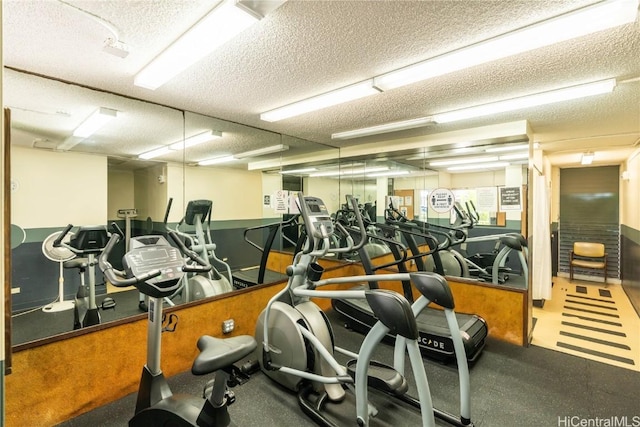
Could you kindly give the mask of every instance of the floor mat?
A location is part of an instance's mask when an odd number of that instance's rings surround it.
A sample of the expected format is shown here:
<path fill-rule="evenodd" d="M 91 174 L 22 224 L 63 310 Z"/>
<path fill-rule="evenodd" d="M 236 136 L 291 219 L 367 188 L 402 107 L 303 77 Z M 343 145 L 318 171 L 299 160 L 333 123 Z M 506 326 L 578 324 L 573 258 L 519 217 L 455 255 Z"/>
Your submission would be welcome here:
<path fill-rule="evenodd" d="M 538 346 L 563 352 L 608 364 L 640 372 L 640 319 L 628 299 L 621 285 L 609 284 L 605 287 L 600 283 L 582 282 L 578 285 L 563 278 L 554 278 L 552 299 L 545 302 L 543 308 L 534 307 L 533 312 L 536 322 L 533 331 L 532 344 Z"/>

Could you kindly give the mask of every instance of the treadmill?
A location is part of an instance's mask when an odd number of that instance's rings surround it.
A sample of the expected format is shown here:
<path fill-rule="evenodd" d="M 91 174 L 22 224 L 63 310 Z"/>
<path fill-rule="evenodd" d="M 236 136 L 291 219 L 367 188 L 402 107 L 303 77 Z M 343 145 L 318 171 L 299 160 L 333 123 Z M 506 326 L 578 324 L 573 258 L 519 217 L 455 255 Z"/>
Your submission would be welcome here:
<path fill-rule="evenodd" d="M 260 284 L 269 283 L 274 283 L 288 280 L 287 274 L 267 269 L 268 257 L 279 231 L 298 226 L 298 214 L 285 221 L 272 223 L 245 229 L 244 234 L 244 240 L 262 253 L 259 265 L 245 268 L 236 271 L 232 273 L 233 285 L 235 289 L 243 289 Z M 263 247 L 259 245 L 248 237 L 251 234 L 255 234 L 260 232 L 267 232 L 267 236 Z"/>
<path fill-rule="evenodd" d="M 440 244 L 433 236 L 404 229 L 378 224 L 386 236 L 384 241 L 388 243 L 395 259 L 394 263 L 401 273 L 408 272 L 406 263 L 413 259 L 419 268 L 422 264 L 423 258 L 428 255 L 437 254 L 437 250 L 442 250 L 450 244 L 450 239 Z M 455 350 L 443 310 L 427 307 L 416 318 L 419 329 L 419 346 L 423 356 L 446 363 L 455 360 Z M 455 313 L 459 325 L 468 362 L 475 362 L 480 355 L 485 346 L 485 339 L 488 333 L 486 322 L 482 317 L 472 314 Z M 367 333 L 376 321 L 368 304 L 363 300 L 341 300 L 333 299 L 332 303 L 333 309 L 342 316 L 345 322 L 345 326 L 361 333 Z M 389 267 L 389 263 L 375 266 L 366 251 L 361 248 L 359 252 L 362 264 L 367 275 L 374 274 L 376 270 Z M 412 252 L 411 256 L 407 256 L 406 249 L 403 244 L 390 238 L 396 231 L 400 232 L 406 240 L 413 240 L 409 245 Z M 415 241 L 415 236 L 423 237 L 431 249 L 427 252 L 414 252 L 419 247 Z M 407 281 L 402 283 L 404 295 L 409 301 L 413 301 L 412 284 Z M 370 289 L 378 288 L 378 282 L 372 281 L 368 283 Z M 355 230 L 350 229 L 350 233 L 359 233 Z"/>

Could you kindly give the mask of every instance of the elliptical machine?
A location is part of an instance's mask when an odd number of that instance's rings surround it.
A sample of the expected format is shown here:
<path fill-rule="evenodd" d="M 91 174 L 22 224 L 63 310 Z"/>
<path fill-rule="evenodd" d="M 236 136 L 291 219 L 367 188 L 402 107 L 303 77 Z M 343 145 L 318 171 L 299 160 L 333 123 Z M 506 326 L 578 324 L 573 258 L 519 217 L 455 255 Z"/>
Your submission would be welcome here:
<path fill-rule="evenodd" d="M 227 406 L 235 400 L 232 392 L 227 389 L 227 383 L 233 371 L 232 364 L 245 357 L 255 350 L 256 343 L 252 336 L 244 335 L 223 339 L 206 336 L 200 337 L 197 344 L 200 353 L 194 361 L 191 370 L 194 375 L 204 375 L 217 372 L 211 394 L 206 399 L 188 395 L 173 395 L 161 369 L 161 334 L 163 330 L 163 298 L 174 293 L 180 286 L 181 280 L 187 272 L 204 273 L 212 268 L 193 251 L 187 249 L 175 232 L 169 232 L 169 236 L 180 250 L 170 245 L 164 237 L 157 235 L 131 238 L 131 249 L 123 258 L 124 271 L 117 271 L 106 259 L 123 234 L 114 223 L 114 230 L 104 251 L 99 258 L 99 266 L 105 276 L 114 286 L 123 287 L 134 285 L 142 293 L 149 296 L 147 347 L 147 360 L 142 372 L 136 403 L 135 415 L 129 422 L 129 426 L 180 426 L 223 427 L 231 424 Z M 186 262 L 185 257 L 191 261 Z"/>
<path fill-rule="evenodd" d="M 80 257 L 62 263 L 65 269 L 78 269 L 80 276 L 80 284 L 76 293 L 74 304 L 74 330 L 90 326 L 101 324 L 100 309 L 115 309 L 116 303 L 111 297 L 104 298 L 99 308 L 96 302 L 96 283 L 95 276 L 96 256 L 102 253 L 109 238 L 108 233 L 105 226 L 81 226 L 71 238 L 68 243 L 64 241 L 65 236 L 71 231 L 73 225 L 69 223 L 53 243 L 53 247 L 65 247 Z M 89 284 L 85 284 L 85 274 L 88 270 Z"/>
<path fill-rule="evenodd" d="M 231 268 L 227 263 L 217 257 L 215 253 L 216 245 L 211 239 L 210 224 L 211 220 L 212 200 L 192 200 L 188 202 L 185 214 L 177 226 L 175 232 L 187 242 L 187 246 L 199 256 L 211 268 L 205 272 L 201 272 L 184 276 L 182 286 L 175 292 L 181 296 L 184 303 L 222 294 L 233 290 Z M 194 226 L 194 234 L 187 233 L 179 229 L 183 225 Z M 226 276 L 218 271 L 214 266 L 214 262 L 225 269 Z M 172 199 L 170 199 L 167 208 L 165 219 L 165 225 L 171 207 Z"/>
<path fill-rule="evenodd" d="M 304 220 L 307 236 L 305 248 L 295 255 L 293 264 L 287 268 L 289 279 L 287 286 L 272 298 L 260 316 L 256 328 L 256 339 L 262 343 L 262 356 L 259 360 L 262 371 L 279 384 L 298 393 L 299 404 L 304 412 L 320 425 L 335 426 L 323 413 L 326 403 L 344 401 L 347 389 L 355 387 L 356 417 L 358 426 L 368 426 L 370 418 L 379 412 L 368 401 L 368 387 L 374 387 L 389 396 L 399 399 L 420 411 L 421 425 L 435 426 L 434 415 L 456 425 L 470 425 L 468 400 L 461 400 L 461 416 L 458 418 L 434 411 L 425 371 L 417 341 L 419 337 L 415 315 L 431 301 L 447 307 L 448 313 L 452 313 L 453 298 L 446 282 L 441 276 L 425 272 L 344 277 L 321 280 L 322 267 L 315 261 L 328 253 L 352 252 L 362 247 L 367 239 L 366 230 L 354 198 L 349 200 L 355 210 L 361 239 L 357 245 L 339 222 L 333 223 L 322 200 L 298 194 L 299 208 Z M 331 325 L 321 309 L 311 301 L 311 297 L 330 298 L 366 299 L 378 320 L 365 337 L 358 355 L 335 345 Z M 320 286 L 341 283 L 358 283 L 371 280 L 384 281 L 410 280 L 422 295 L 412 307 L 407 300 L 398 293 L 382 289 L 321 291 Z M 374 349 L 390 333 L 396 336 L 393 368 L 371 360 Z M 407 351 L 418 392 L 418 399 L 407 395 L 407 384 L 404 374 L 404 364 Z M 330 237 L 335 227 L 346 237 L 347 247 L 336 248 L 330 246 Z M 465 354 L 459 329 L 456 324 L 451 331 L 457 352 Z M 345 368 L 334 358 L 334 351 L 355 358 Z M 455 323 L 455 316 L 446 315 L 451 325 Z M 468 388 L 468 373 L 461 381 Z"/>

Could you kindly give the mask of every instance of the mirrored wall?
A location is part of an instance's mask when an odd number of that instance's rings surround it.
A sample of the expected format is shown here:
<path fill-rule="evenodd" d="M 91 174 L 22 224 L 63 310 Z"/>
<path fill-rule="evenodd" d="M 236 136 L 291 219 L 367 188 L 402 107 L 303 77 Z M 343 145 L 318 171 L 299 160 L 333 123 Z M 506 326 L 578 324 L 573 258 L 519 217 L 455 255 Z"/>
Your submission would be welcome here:
<path fill-rule="evenodd" d="M 12 342 L 14 346 L 34 345 L 48 339 L 63 339 L 72 331 L 90 331 L 96 327 L 144 313 L 144 298 L 133 288 L 116 288 L 107 283 L 86 253 L 75 253 L 52 246 L 53 241 L 68 224 L 74 225 L 68 237 L 81 233 L 81 229 L 102 228 L 111 232 L 111 224 L 116 223 L 130 239 L 142 235 L 166 235 L 166 230 L 177 230 L 186 242 L 195 243 L 206 240 L 211 261 L 221 277 L 228 277 L 229 284 L 198 287 L 196 282 L 189 293 L 179 293 L 166 301 L 167 305 L 178 305 L 241 289 L 233 283 L 236 274 L 257 269 L 261 265 L 263 251 L 285 251 L 280 224 L 289 213 L 276 205 L 273 200 L 291 184 L 279 171 L 285 158 L 313 159 L 317 152 L 336 161 L 338 149 L 217 119 L 12 70 L 4 70 L 5 106 L 11 109 L 12 217 Z M 75 129 L 96 110 L 116 112 L 109 122 L 88 136 L 73 136 Z M 123 239 L 110 259 L 115 268 L 121 268 L 128 239 Z M 76 300 L 97 311 L 100 319 L 82 322 L 83 312 L 78 313 Z M 204 234 L 198 235 L 198 227 L 189 213 L 204 207 L 200 223 Z M 272 244 L 265 248 L 273 223 L 278 226 Z M 338 194 L 338 182 L 334 180 L 326 189 L 328 193 Z M 209 135 L 196 145 L 191 137 Z M 229 157 L 227 162 L 207 161 Z M 281 270 L 285 267 L 270 265 L 272 270 Z M 274 277 L 268 276 L 259 282 L 266 283 Z M 96 291 L 87 298 L 89 287 Z"/>

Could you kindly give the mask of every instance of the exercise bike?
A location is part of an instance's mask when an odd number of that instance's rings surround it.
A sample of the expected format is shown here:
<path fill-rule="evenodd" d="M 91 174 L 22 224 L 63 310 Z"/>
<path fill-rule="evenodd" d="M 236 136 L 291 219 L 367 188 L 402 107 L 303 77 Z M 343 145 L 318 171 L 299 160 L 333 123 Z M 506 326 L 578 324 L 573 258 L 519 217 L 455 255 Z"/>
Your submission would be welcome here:
<path fill-rule="evenodd" d="M 295 255 L 293 264 L 286 269 L 290 279 L 285 288 L 274 296 L 260 315 L 256 328 L 256 339 L 262 343 L 262 356 L 259 360 L 262 371 L 279 384 L 298 393 L 298 401 L 303 411 L 320 425 L 336 426 L 324 413 L 327 404 L 344 401 L 347 390 L 355 390 L 356 421 L 359 426 L 368 426 L 371 418 L 379 412 L 368 400 L 368 387 L 373 387 L 385 395 L 397 398 L 420 411 L 421 426 L 435 426 L 435 415 L 442 419 L 433 409 L 429 388 L 418 344 L 419 335 L 415 315 L 420 306 L 433 301 L 446 307 L 452 313 L 453 299 L 446 282 L 438 275 L 423 272 L 400 274 L 371 275 L 322 279 L 322 267 L 315 261 L 329 253 L 352 252 L 361 248 L 367 241 L 366 230 L 355 199 L 350 198 L 356 217 L 361 238 L 357 245 L 339 222 L 333 223 L 322 200 L 298 194 L 298 203 L 308 236 L 304 249 Z M 357 354 L 335 346 L 331 325 L 321 309 L 308 298 L 365 299 L 378 320 L 367 334 Z M 350 291 L 322 291 L 317 289 L 329 284 L 358 283 L 371 280 L 384 281 L 410 280 L 422 295 L 413 307 L 398 293 L 381 289 Z M 373 351 L 388 333 L 396 336 L 393 367 L 372 361 Z M 417 399 L 407 395 L 408 386 L 404 374 L 404 359 L 407 352 L 418 393 Z M 468 402 L 464 401 L 462 411 L 464 415 L 459 418 L 443 418 L 457 425 L 470 425 Z M 329 239 L 336 229 L 345 237 L 346 246 L 338 248 L 332 247 Z M 465 353 L 457 324 L 451 332 L 458 352 Z M 345 368 L 334 357 L 334 351 L 354 358 Z M 447 316 L 451 323 L 455 323 L 455 317 Z"/>
<path fill-rule="evenodd" d="M 63 240 L 72 229 L 73 225 L 69 224 L 59 235 L 53 243 L 53 247 L 63 247 L 68 249 L 79 257 L 63 262 L 64 269 L 78 269 L 80 277 L 80 283 L 74 301 L 74 330 L 90 326 L 101 324 L 100 309 L 115 309 L 116 303 L 112 298 L 108 297 L 103 300 L 99 308 L 96 302 L 96 283 L 95 276 L 96 256 L 102 253 L 109 237 L 105 226 L 81 226 L 67 243 Z M 85 283 L 85 274 L 88 270 L 89 284 Z"/>
<path fill-rule="evenodd" d="M 187 395 L 173 395 L 161 369 L 161 334 L 163 330 L 163 298 L 174 293 L 180 286 L 181 279 L 188 273 L 205 273 L 212 268 L 193 251 L 186 248 L 182 241 L 175 232 L 169 232 L 169 236 L 179 249 L 174 247 L 161 235 L 131 237 L 131 248 L 123 258 L 124 271 L 117 271 L 107 260 L 110 253 L 123 236 L 116 224 L 104 251 L 99 258 L 99 267 L 110 282 L 117 287 L 134 286 L 141 292 L 149 297 L 147 360 L 142 372 L 136 403 L 135 413 L 128 426 L 182 426 L 221 427 L 228 426 L 230 422 L 227 406 L 235 400 L 232 392 L 228 390 L 227 383 L 233 372 L 232 364 L 249 355 L 257 347 L 253 337 L 245 335 L 222 339 L 203 335 L 196 344 L 200 352 L 194 361 L 191 370 L 194 375 L 205 375 L 216 372 L 214 383 L 210 395 L 205 398 Z"/>

